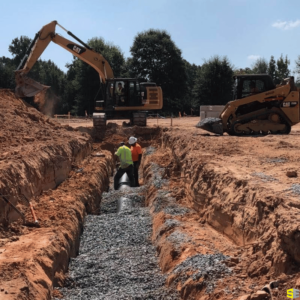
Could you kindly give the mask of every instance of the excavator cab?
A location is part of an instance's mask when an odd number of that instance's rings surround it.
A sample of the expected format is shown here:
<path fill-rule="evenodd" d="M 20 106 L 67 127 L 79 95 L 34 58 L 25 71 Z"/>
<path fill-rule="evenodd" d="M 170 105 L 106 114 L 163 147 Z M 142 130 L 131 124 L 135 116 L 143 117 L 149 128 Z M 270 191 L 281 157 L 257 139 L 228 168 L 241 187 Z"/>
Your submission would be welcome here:
<path fill-rule="evenodd" d="M 124 107 L 143 106 L 147 103 L 144 100 L 145 95 L 147 98 L 147 91 L 146 86 L 157 85 L 153 83 L 140 83 L 137 79 L 127 78 L 129 79 L 120 78 L 116 78 L 107 80 L 107 83 L 105 87 L 105 91 L 104 100 L 97 100 L 95 104 L 96 110 L 109 109 L 114 109 L 117 107 Z"/>
<path fill-rule="evenodd" d="M 137 79 L 133 78 L 116 78 L 112 79 L 108 79 L 105 88 L 104 100 L 96 100 L 95 106 L 95 110 L 123 110 L 127 107 L 134 107 L 139 110 L 143 108 L 143 106 L 151 104 L 152 105 L 156 105 L 160 109 L 162 105 L 162 99 L 161 88 L 152 82 L 141 82 Z"/>

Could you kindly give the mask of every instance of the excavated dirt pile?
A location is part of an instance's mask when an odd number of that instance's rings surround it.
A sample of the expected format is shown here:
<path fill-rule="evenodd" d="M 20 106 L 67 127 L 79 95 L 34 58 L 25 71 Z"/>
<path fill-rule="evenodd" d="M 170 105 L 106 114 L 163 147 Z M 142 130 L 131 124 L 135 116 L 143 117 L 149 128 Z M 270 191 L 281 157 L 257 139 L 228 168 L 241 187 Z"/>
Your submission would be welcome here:
<path fill-rule="evenodd" d="M 14 96 L 13 92 L 6 90 L 0 90 L 0 193 L 15 205 L 25 216 L 26 221 L 33 221 L 28 204 L 19 196 L 23 194 L 32 201 L 41 228 L 24 226 L 22 219 L 10 206 L 0 199 L 0 299 L 50 299 L 53 287 L 61 284 L 64 279 L 64 274 L 67 269 L 69 258 L 77 256 L 79 244 L 79 237 L 82 231 L 84 217 L 86 213 L 99 214 L 102 193 L 108 187 L 112 164 L 111 152 L 103 151 L 92 145 L 92 140 L 89 135 L 53 122 L 33 108 Z"/>
<path fill-rule="evenodd" d="M 20 99 L 15 97 L 11 91 L 7 90 L 0 90 L 0 191 L 3 195 L 7 195 L 9 200 L 15 204 L 19 201 L 19 195 L 23 194 L 30 199 L 34 196 L 39 195 L 43 190 L 52 189 L 57 186 L 67 178 L 72 166 L 79 162 L 91 152 L 92 146 L 92 141 L 89 135 L 80 133 L 74 130 L 70 127 L 63 127 L 59 124 L 55 123 Z M 0 202 L 0 221 L 13 221 L 17 216 L 11 211 L 6 210 L 8 207 L 2 202 Z"/>

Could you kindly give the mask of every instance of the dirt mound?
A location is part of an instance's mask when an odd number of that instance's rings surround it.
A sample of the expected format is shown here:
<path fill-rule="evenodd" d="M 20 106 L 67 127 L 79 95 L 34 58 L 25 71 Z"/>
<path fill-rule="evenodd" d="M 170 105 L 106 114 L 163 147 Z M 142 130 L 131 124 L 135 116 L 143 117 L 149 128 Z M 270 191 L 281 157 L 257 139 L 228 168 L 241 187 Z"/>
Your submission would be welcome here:
<path fill-rule="evenodd" d="M 15 204 L 21 204 L 19 196 L 23 194 L 30 199 L 34 196 L 40 195 L 41 191 L 54 188 L 67 178 L 69 172 L 73 164 L 82 160 L 85 156 L 91 152 L 92 141 L 89 135 L 82 133 L 70 127 L 65 127 L 51 120 L 19 98 L 17 98 L 11 90 L 0 90 L 0 193 L 7 196 L 8 200 Z M 7 204 L 0 199 L 0 223 L 12 221 L 20 217 L 14 211 L 10 209 Z"/>

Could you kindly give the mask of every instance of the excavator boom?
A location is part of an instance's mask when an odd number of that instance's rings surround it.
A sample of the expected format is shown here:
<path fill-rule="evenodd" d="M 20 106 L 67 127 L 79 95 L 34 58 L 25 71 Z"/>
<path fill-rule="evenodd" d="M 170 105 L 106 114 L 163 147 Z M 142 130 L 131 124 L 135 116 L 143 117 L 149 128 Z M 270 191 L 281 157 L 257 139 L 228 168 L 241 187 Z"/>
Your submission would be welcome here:
<path fill-rule="evenodd" d="M 29 47 L 28 51 L 30 56 L 25 56 L 15 73 L 16 87 L 15 94 L 20 97 L 28 97 L 36 95 L 36 94 L 49 88 L 49 87 L 41 84 L 27 77 L 28 73 L 44 51 L 51 41 L 57 44 L 91 66 L 98 72 L 101 82 L 105 83 L 107 79 L 111 79 L 114 77 L 113 72 L 109 64 L 102 55 L 92 49 L 73 34 L 57 23 L 57 21 L 53 21 L 46 25 L 37 33 L 35 38 Z M 71 36 L 83 45 L 81 45 L 73 42 L 55 33 L 56 24 L 64 30 Z"/>

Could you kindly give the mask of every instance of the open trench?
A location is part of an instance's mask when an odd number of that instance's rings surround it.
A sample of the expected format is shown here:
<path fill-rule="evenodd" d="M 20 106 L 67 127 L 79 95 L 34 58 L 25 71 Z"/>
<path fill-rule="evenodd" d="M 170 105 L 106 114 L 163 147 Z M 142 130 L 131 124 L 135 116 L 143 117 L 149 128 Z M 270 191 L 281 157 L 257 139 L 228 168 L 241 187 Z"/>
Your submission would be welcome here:
<path fill-rule="evenodd" d="M 190 156 L 191 149 L 170 132 L 158 129 L 120 128 L 114 127 L 105 140 L 90 147 L 85 159 L 73 166 L 69 175 L 57 187 L 44 193 L 34 202 L 41 224 L 41 229 L 26 229 L 26 235 L 21 235 L 15 240 L 0 247 L 0 259 L 2 286 L 0 292 L 0 299 L 193 299 L 236 299 L 245 300 L 268 299 L 286 296 L 284 288 L 262 291 L 263 287 L 275 280 L 280 287 L 288 287 L 297 272 L 298 253 L 294 248 L 298 242 L 281 229 L 281 220 L 276 208 L 280 204 L 277 197 L 262 199 L 259 195 L 260 190 L 255 190 L 242 181 L 208 163 L 205 153 L 201 159 Z M 129 135 L 137 136 L 144 150 L 140 171 L 142 187 L 126 191 L 113 191 L 111 184 L 114 162 L 112 153 L 119 142 Z M 117 212 L 118 201 L 123 195 L 131 200 L 133 207 Z M 269 220 L 279 223 L 274 227 Z M 9 256 L 11 252 L 23 254 Z"/>
<path fill-rule="evenodd" d="M 160 136 L 156 141 L 145 142 L 144 146 L 154 143 L 156 147 L 150 146 L 145 148 L 140 172 L 144 186 L 123 191 L 113 191 L 111 181 L 109 193 L 103 192 L 99 215 L 87 216 L 79 249 L 79 255 L 71 260 L 69 267 L 69 273 L 63 288 L 56 290 L 57 295 L 65 299 L 201 299 L 223 298 L 234 299 L 245 292 L 233 281 L 222 285 L 223 280 L 231 277 L 233 273 L 232 267 L 239 263 L 241 252 L 239 247 L 230 239 L 201 220 L 196 210 L 190 204 L 180 202 L 185 198 L 184 191 L 179 199 L 174 193 L 179 188 L 184 186 L 180 165 L 172 152 L 172 147 L 161 144 L 164 139 Z M 129 199 L 132 205 L 119 213 L 117 209 L 119 201 L 123 197 Z M 115 145 L 106 142 L 101 145 L 104 149 L 113 149 Z M 250 292 L 255 292 L 257 286 L 253 283 L 250 287 Z"/>

